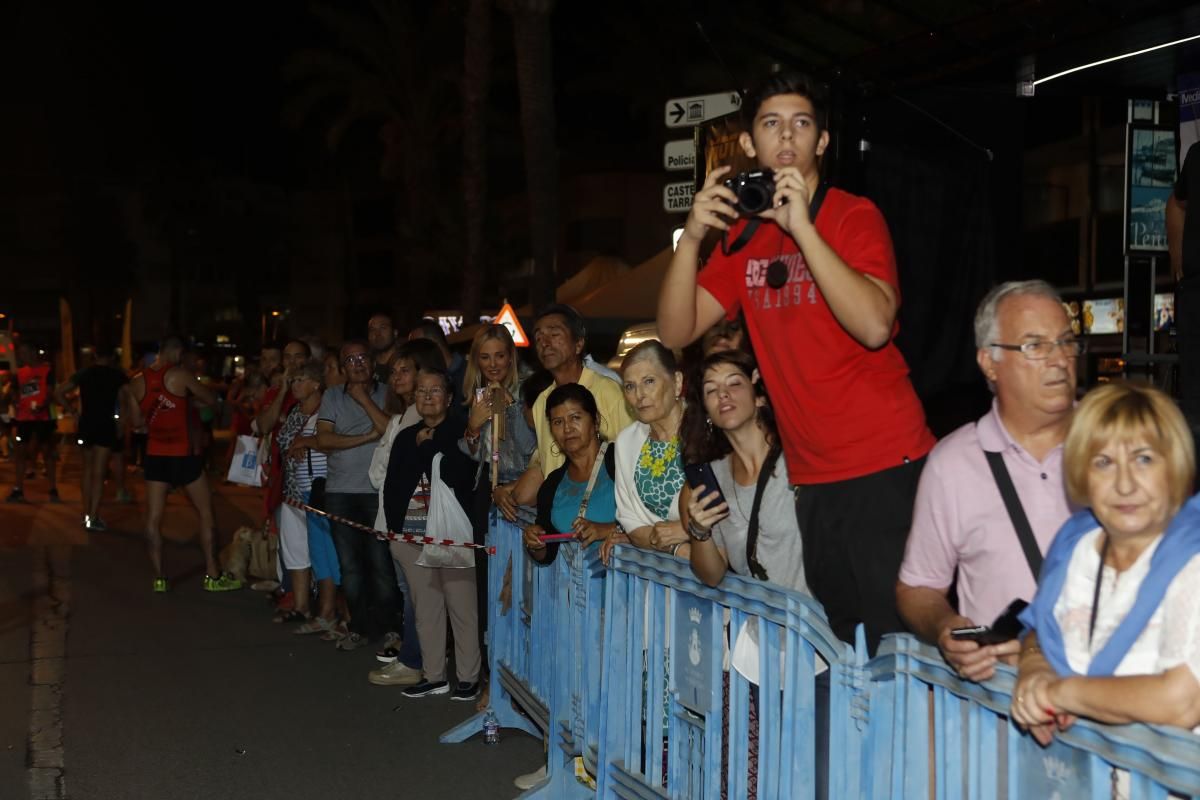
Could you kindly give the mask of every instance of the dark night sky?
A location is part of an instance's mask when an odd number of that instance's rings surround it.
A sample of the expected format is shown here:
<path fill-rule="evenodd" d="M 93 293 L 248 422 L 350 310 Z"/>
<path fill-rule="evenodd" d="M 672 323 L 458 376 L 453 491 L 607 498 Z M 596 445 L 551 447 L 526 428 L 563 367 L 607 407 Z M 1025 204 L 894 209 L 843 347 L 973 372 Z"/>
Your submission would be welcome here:
<path fill-rule="evenodd" d="M 157 169 L 231 172 L 271 183 L 300 181 L 325 150 L 318 121 L 298 130 L 282 124 L 282 106 L 295 91 L 281 74 L 289 56 L 304 47 L 329 45 L 332 37 L 300 2 L 228 2 L 201 4 L 48 4 L 23 1 L 14 13 L 2 54 L 8 119 L 22 122 L 4 132 L 3 171 L 11 175 L 65 180 L 112 180 Z M 657 169 L 663 101 L 673 95 L 728 89 L 731 81 L 706 49 L 680 3 L 650 11 L 632 4 L 583 13 L 561 3 L 554 22 L 559 139 L 564 147 L 564 173 L 581 167 Z M 493 16 L 493 129 L 502 137 L 515 137 L 516 89 L 511 50 L 511 27 L 503 12 Z M 461 44 L 447 43 L 448 59 L 459 60 Z"/>

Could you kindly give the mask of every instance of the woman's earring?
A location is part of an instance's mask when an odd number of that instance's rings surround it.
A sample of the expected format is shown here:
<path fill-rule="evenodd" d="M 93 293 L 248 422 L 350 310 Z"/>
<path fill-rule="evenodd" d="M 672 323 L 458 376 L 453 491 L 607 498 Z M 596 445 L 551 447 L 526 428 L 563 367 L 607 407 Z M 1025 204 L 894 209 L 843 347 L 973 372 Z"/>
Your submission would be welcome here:
<path fill-rule="evenodd" d="M 708 432 L 711 436 L 713 429 L 713 424 L 711 418 L 706 417 L 706 423 Z"/>

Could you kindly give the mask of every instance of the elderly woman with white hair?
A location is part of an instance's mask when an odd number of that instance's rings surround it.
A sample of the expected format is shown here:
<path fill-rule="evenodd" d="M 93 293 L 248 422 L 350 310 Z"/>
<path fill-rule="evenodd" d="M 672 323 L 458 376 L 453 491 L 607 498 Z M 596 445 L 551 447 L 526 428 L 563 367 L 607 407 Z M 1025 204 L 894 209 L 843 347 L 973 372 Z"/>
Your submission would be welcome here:
<path fill-rule="evenodd" d="M 682 373 L 671 350 L 657 340 L 648 340 L 634 347 L 623 360 L 621 369 L 622 385 L 626 401 L 636 420 L 618 434 L 616 441 L 616 484 L 617 518 L 624 532 L 610 539 L 603 552 L 606 557 L 613 544 L 628 541 L 641 548 L 652 549 L 686 558 L 690 548 L 688 535 L 679 520 L 678 500 L 685 478 L 679 433 L 684 411 Z"/>

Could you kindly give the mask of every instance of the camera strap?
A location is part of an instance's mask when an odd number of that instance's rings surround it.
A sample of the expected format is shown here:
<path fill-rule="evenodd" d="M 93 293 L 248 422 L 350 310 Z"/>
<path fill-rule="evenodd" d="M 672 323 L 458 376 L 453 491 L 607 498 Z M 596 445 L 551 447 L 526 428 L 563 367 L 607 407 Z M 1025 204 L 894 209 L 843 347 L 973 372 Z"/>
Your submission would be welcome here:
<path fill-rule="evenodd" d="M 722 253 L 726 256 L 731 256 L 745 247 L 758 231 L 762 221 L 761 217 L 752 217 L 747 223 L 731 245 L 727 240 L 727 232 L 722 232 L 720 243 Z M 821 181 L 816 192 L 810 201 L 809 211 L 810 219 L 815 222 L 825 199 L 829 185 L 827 181 Z"/>
<path fill-rule="evenodd" d="M 1032 529 L 1000 452 L 983 451 L 987 460 L 1022 549 L 1026 560 L 1036 582 L 1041 572 L 1043 557 L 1035 538 Z"/>

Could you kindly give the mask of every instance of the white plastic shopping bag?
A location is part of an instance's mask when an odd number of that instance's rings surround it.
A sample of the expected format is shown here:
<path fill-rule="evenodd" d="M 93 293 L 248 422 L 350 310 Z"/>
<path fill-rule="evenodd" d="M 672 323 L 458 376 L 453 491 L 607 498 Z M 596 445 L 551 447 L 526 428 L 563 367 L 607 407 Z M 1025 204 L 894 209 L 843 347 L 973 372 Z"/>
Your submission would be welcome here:
<path fill-rule="evenodd" d="M 258 456 L 259 441 L 254 436 L 240 435 L 237 440 L 227 476 L 227 480 L 233 483 L 249 486 L 258 487 L 262 485 L 262 471 Z"/>
<path fill-rule="evenodd" d="M 439 453 L 434 456 L 430 481 L 430 496 L 426 530 L 426 536 L 466 543 L 473 542 L 473 529 L 469 518 L 452 491 L 440 478 L 440 465 L 443 455 Z M 425 544 L 417 561 L 420 566 L 439 568 L 471 568 L 475 566 L 475 557 L 471 549 L 463 547 Z"/>

